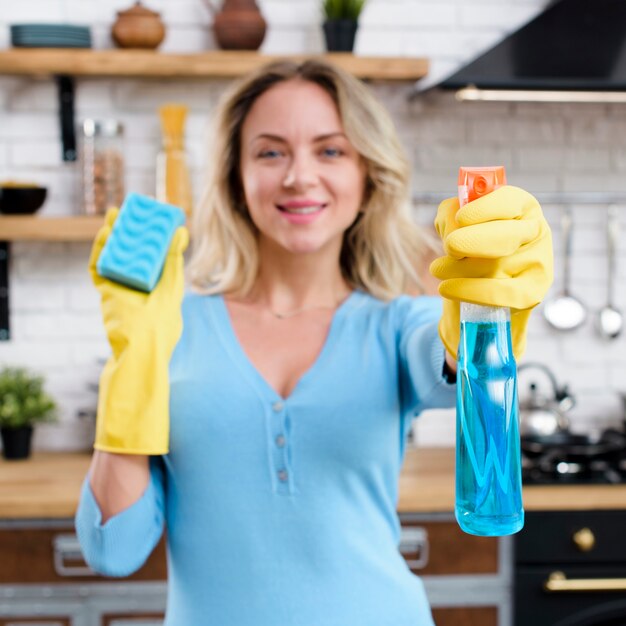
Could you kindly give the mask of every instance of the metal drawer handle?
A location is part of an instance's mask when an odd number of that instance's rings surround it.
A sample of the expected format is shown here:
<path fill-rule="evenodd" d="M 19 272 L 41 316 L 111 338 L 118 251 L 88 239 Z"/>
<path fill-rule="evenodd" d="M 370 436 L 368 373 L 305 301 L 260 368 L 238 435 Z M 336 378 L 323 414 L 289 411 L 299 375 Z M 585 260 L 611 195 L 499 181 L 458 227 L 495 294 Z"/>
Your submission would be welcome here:
<path fill-rule="evenodd" d="M 124 619 L 120 620 L 114 619 L 113 621 L 109 622 L 110 626 L 163 626 L 163 620 L 156 621 L 141 619 L 143 618 L 131 619 Z"/>
<path fill-rule="evenodd" d="M 609 591 L 626 591 L 626 578 L 608 578 L 586 579 L 568 579 L 564 573 L 560 571 L 555 571 L 550 574 L 547 581 L 544 582 L 544 590 L 552 593 L 561 592 L 586 592 Z"/>
<path fill-rule="evenodd" d="M 422 569 L 427 565 L 429 558 L 429 545 L 428 534 L 425 528 L 419 527 L 403 527 L 401 530 L 401 537 L 399 547 L 400 553 L 404 556 L 417 554 L 418 558 L 410 559 L 406 558 L 406 562 L 410 569 Z"/>
<path fill-rule="evenodd" d="M 28 622 L 21 621 L 19 622 L 8 621 L 10 622 L 5 622 L 6 626 L 63 626 L 62 622 L 53 622 L 47 621 L 44 623 L 39 620 L 35 622 L 28 621 Z"/>
<path fill-rule="evenodd" d="M 55 536 L 53 540 L 53 559 L 55 572 L 60 576 L 66 577 L 87 576 L 92 576 L 96 574 L 88 565 L 70 565 L 66 564 L 67 561 L 74 562 L 79 561 L 83 561 L 83 557 L 77 537 L 73 534 L 61 534 Z"/>

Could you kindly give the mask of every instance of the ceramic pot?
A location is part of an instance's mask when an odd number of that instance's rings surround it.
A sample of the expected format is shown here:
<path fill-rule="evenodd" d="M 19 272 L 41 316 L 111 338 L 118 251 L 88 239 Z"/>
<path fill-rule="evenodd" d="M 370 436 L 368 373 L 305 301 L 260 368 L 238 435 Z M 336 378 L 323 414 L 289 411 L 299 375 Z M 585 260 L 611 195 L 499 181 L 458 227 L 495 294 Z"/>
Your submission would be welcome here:
<path fill-rule="evenodd" d="M 160 14 L 145 7 L 138 0 L 129 10 L 117 12 L 118 17 L 112 28 L 111 36 L 118 47 L 125 48 L 157 49 L 165 37 L 165 27 L 160 18 Z"/>
<path fill-rule="evenodd" d="M 332 52 L 352 52 L 354 48 L 355 37 L 358 26 L 358 22 L 350 19 L 337 19 L 335 20 L 326 20 L 323 25 L 327 51 Z"/>
<path fill-rule="evenodd" d="M 33 430 L 33 426 L 23 426 L 14 428 L 4 427 L 0 428 L 0 435 L 2 439 L 3 447 L 3 457 L 8 460 L 16 460 L 28 458 L 30 456 L 31 442 Z"/>
<path fill-rule="evenodd" d="M 265 36 L 267 24 L 254 0 L 225 0 L 220 11 L 216 11 L 210 0 L 204 1 L 214 14 L 213 26 L 216 40 L 220 48 L 228 50 L 256 50 L 260 48 Z"/>

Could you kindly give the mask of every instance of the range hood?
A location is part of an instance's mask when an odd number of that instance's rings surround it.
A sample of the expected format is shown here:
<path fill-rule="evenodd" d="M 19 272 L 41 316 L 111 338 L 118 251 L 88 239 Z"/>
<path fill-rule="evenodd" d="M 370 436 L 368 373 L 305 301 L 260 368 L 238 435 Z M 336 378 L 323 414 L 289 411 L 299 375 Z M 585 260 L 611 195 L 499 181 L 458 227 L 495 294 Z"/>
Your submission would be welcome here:
<path fill-rule="evenodd" d="M 457 90 L 457 98 L 461 100 L 571 101 L 596 102 L 626 102 L 626 0 L 558 0 L 521 28 L 440 83 L 437 87 Z"/>

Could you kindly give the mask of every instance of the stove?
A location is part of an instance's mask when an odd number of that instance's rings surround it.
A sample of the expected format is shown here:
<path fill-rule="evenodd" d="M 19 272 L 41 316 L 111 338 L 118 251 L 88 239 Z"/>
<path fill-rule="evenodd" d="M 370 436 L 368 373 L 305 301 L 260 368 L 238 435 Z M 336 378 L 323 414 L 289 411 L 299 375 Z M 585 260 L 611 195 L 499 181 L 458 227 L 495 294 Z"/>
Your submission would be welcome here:
<path fill-rule="evenodd" d="M 623 540 L 623 529 L 626 524 L 626 510 L 527 511 L 524 528 L 514 536 L 514 626 L 626 626 L 626 544 Z M 575 434 L 564 430 L 547 437 L 522 435 L 522 478 L 525 485 L 608 484 L 626 484 L 626 431 L 607 429 L 597 437 Z"/>
<path fill-rule="evenodd" d="M 626 483 L 626 433 L 613 429 L 607 429 L 597 438 L 565 432 L 545 437 L 522 436 L 522 480 L 524 484 L 619 484 Z"/>
<path fill-rule="evenodd" d="M 541 484 L 545 485 L 554 484 L 617 484 L 626 483 L 626 458 L 618 462 L 599 460 L 584 463 L 553 459 L 537 462 L 522 458 L 522 480 L 524 484 Z"/>

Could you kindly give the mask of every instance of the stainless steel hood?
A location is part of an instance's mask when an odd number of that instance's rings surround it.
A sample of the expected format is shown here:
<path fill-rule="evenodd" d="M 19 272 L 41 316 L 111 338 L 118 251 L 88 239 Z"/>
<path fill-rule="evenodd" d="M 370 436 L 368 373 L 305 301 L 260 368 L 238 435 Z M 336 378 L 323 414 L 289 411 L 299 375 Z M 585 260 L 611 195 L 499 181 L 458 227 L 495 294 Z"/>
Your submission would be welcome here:
<path fill-rule="evenodd" d="M 456 90 L 458 99 L 481 100 L 502 100 L 626 102 L 626 0 L 560 0 L 552 4 L 534 19 L 443 81 L 437 87 Z"/>

